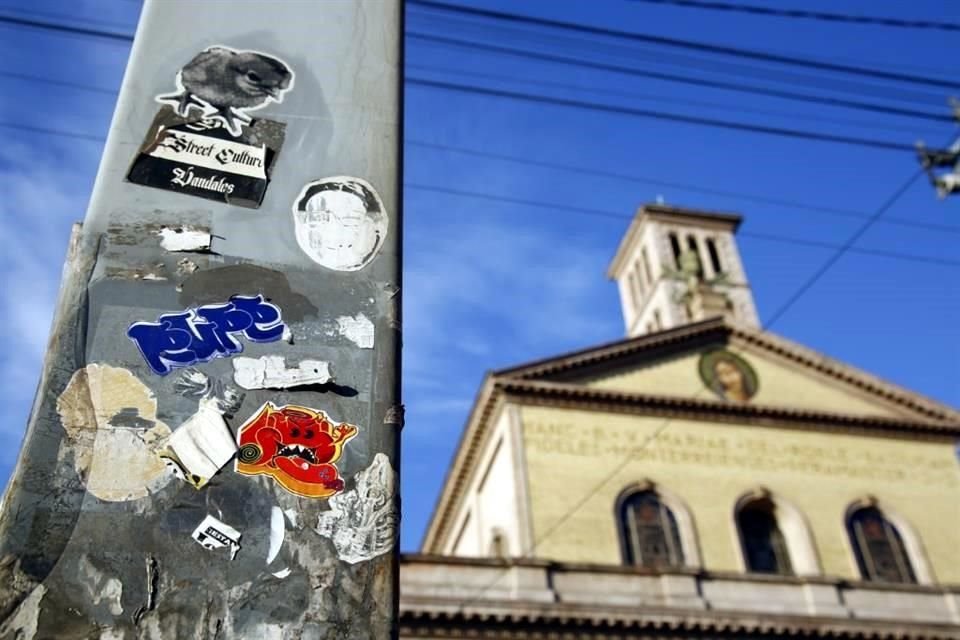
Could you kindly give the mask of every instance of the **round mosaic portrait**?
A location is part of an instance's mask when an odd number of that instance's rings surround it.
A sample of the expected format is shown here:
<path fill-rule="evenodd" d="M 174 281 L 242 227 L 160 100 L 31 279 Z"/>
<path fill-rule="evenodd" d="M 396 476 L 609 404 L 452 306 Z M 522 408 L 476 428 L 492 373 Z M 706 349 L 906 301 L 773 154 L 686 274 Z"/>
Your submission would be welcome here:
<path fill-rule="evenodd" d="M 720 349 L 704 353 L 701 357 L 699 363 L 699 374 L 704 384 L 719 397 L 727 401 L 744 403 L 749 401 L 757 392 L 759 385 L 758 376 L 749 363 L 741 357 L 729 351 Z"/>

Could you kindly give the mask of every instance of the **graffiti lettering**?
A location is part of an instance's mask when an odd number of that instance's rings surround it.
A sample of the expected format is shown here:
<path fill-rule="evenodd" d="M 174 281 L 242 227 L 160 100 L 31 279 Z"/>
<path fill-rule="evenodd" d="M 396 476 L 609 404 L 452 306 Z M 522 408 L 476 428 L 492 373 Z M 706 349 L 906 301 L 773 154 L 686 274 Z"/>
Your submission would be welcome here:
<path fill-rule="evenodd" d="M 154 322 L 136 322 L 128 328 L 127 335 L 136 345 L 152 370 L 159 375 L 167 375 L 173 368 L 184 367 L 241 352 L 243 348 L 237 336 L 241 335 L 254 342 L 271 342 L 281 339 L 285 328 L 279 308 L 263 299 L 262 295 L 252 296 L 235 295 L 225 304 L 206 305 L 178 313 L 163 314 Z"/>

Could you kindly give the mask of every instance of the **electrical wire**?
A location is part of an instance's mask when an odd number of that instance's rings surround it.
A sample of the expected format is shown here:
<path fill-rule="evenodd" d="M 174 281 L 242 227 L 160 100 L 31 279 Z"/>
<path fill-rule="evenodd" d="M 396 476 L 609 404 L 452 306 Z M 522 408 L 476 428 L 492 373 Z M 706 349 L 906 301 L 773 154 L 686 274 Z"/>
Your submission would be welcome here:
<path fill-rule="evenodd" d="M 450 195 L 533 207 L 622 221 L 629 221 L 634 217 L 607 210 L 582 207 L 542 201 L 524 199 L 500 195 L 425 184 L 404 182 L 404 188 Z M 741 230 L 736 235 L 758 240 L 819 248 L 831 249 L 904 261 L 954 267 L 960 267 L 960 261 L 943 258 L 876 249 L 839 245 L 821 241 L 804 239 L 781 235 Z"/>
<path fill-rule="evenodd" d="M 426 141 L 408 138 L 404 141 L 405 145 L 485 158 L 553 170 L 573 173 L 580 176 L 591 176 L 677 189 L 697 193 L 747 201 L 810 212 L 861 219 L 869 219 L 872 214 L 867 212 L 810 204 L 755 194 L 704 187 L 700 185 L 670 181 L 658 178 L 593 169 L 586 167 L 533 159 Z M 960 233 L 960 227 L 933 223 L 924 223 L 905 218 L 897 218 L 886 216 L 878 222 L 883 224 L 922 229 L 943 233 Z"/>
<path fill-rule="evenodd" d="M 478 72 L 461 69 L 407 63 L 405 68 L 434 73 L 446 73 L 457 75 L 519 83 L 526 85 L 563 89 L 580 92 L 587 92 L 690 107 L 702 107 L 777 117 L 818 122 L 825 122 L 855 127 L 889 131 L 902 131 L 916 135 L 920 132 L 914 127 L 892 125 L 848 119 L 809 115 L 805 113 L 758 109 L 716 102 L 680 99 L 665 97 L 661 94 L 649 94 L 600 88 L 591 86 L 536 80 L 531 78 Z M 0 76 L 5 74 L 0 70 Z"/>
<path fill-rule="evenodd" d="M 828 77 L 778 68 L 764 67 L 719 59 L 714 55 L 707 57 L 666 51 L 661 47 L 645 47 L 636 43 L 604 42 L 578 34 L 555 34 L 527 28 L 480 24 L 465 16 L 420 16 L 416 23 L 429 25 L 432 33 L 455 34 L 462 39 L 466 37 L 497 43 L 513 41 L 529 45 L 535 43 L 544 45 L 579 59 L 595 59 L 603 53 L 621 60 L 649 62 L 661 66 L 674 67 L 713 74 L 731 75 L 754 80 L 765 79 L 778 84 L 787 84 L 794 88 L 811 88 L 904 102 L 942 105 L 943 93 L 930 90 L 915 90 L 857 79 Z"/>
<path fill-rule="evenodd" d="M 578 58 L 521 49 L 417 32 L 408 30 L 406 34 L 408 38 L 441 44 L 486 51 L 512 56 L 601 70 L 620 74 L 643 77 L 696 86 L 713 88 L 837 107 L 943 122 L 953 122 L 951 116 L 932 112 L 881 105 L 874 103 L 767 88 L 724 81 L 713 81 L 701 78 L 661 72 L 642 70 L 629 66 L 585 60 Z"/>
<path fill-rule="evenodd" d="M 120 33 L 98 29 L 73 26 L 8 15 L 0 15 L 0 24 L 5 24 L 57 32 L 86 37 L 96 37 L 114 41 L 130 43 L 133 39 L 133 34 Z"/>
<path fill-rule="evenodd" d="M 923 76 L 904 74 L 863 67 L 826 62 L 756 50 L 752 50 L 641 33 L 624 31 L 500 11 L 447 3 L 434 0 L 407 0 L 407 5 L 451 13 L 456 13 L 505 22 L 532 25 L 638 42 L 643 42 L 676 48 L 699 51 L 770 62 L 895 81 L 954 89 L 960 88 L 957 82 Z"/>
<path fill-rule="evenodd" d="M 932 29 L 950 31 L 960 31 L 960 23 L 865 16 L 832 13 L 815 11 L 766 7 L 736 3 L 701 0 L 633 0 L 649 4 L 670 5 L 689 8 L 741 13 L 784 18 L 817 20 L 835 23 L 849 23 L 863 25 L 916 29 Z"/>
<path fill-rule="evenodd" d="M 913 145 L 848 136 L 753 124 L 626 107 L 567 99 L 545 97 L 532 94 L 422 79 L 408 77 L 405 84 L 462 93 L 467 93 L 557 106 L 678 122 L 746 132 L 759 133 L 812 141 L 830 142 L 893 151 L 915 151 Z"/>

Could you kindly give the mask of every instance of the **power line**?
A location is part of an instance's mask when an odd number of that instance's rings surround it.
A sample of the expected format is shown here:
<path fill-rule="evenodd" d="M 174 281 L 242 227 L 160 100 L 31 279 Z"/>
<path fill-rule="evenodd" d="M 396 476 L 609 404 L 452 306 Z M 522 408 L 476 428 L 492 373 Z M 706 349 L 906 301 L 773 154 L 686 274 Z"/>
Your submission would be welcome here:
<path fill-rule="evenodd" d="M 669 73 L 642 70 L 625 65 L 584 60 L 579 58 L 533 51 L 411 31 L 406 32 L 408 38 L 449 45 L 488 51 L 507 55 L 601 70 L 627 75 L 651 78 L 702 87 L 709 87 L 738 92 L 792 100 L 804 102 L 942 122 L 954 122 L 951 116 L 932 112 L 881 105 L 874 103 L 815 95 L 783 90 L 772 89 L 724 81 L 716 81 L 700 78 Z"/>
<path fill-rule="evenodd" d="M 736 57 L 753 59 L 782 64 L 911 83 L 955 89 L 960 87 L 956 82 L 921 76 L 904 74 L 863 67 L 826 62 L 756 50 L 752 50 L 641 33 L 618 30 L 486 9 L 450 4 L 433 0 L 407 0 L 407 4 L 445 12 L 457 13 L 495 20 L 546 27 L 639 42 L 651 43 L 669 47 L 708 52 Z"/>
<path fill-rule="evenodd" d="M 724 129 L 773 135 L 798 139 L 846 144 L 871 148 L 898 151 L 914 151 L 914 145 L 831 134 L 805 131 L 780 127 L 775 127 L 656 111 L 559 98 L 552 98 L 517 92 L 435 81 L 417 78 L 406 78 L 406 84 L 415 85 L 455 92 L 468 93 L 515 100 L 633 116 L 672 121 Z"/>
<path fill-rule="evenodd" d="M 82 83 L 54 79 L 11 71 L 0 70 L 0 77 L 8 77 L 23 81 L 60 86 L 85 91 L 110 95 L 115 95 L 118 93 L 115 89 L 111 89 Z"/>
<path fill-rule="evenodd" d="M 749 201 L 781 207 L 860 219 L 869 219 L 872 214 L 860 211 L 804 203 L 754 194 L 717 189 L 655 178 L 587 168 L 587 167 L 544 161 L 456 146 L 435 143 L 409 138 L 404 141 L 405 145 L 444 151 L 567 172 L 583 175 L 615 179 L 624 181 L 670 188 L 675 188 L 697 193 Z M 904 218 L 884 217 L 880 223 L 947 233 L 960 234 L 960 227 L 930 223 L 919 222 Z"/>
<path fill-rule="evenodd" d="M 454 34 L 461 38 L 478 34 L 482 40 L 493 39 L 500 42 L 511 36 L 526 43 L 543 43 L 580 58 L 586 55 L 592 58 L 606 52 L 633 62 L 644 61 L 710 73 L 730 74 L 755 80 L 766 79 L 773 82 L 856 94 L 899 101 L 943 104 L 943 94 L 934 90 L 906 90 L 901 86 L 880 85 L 857 79 L 827 77 L 717 59 L 666 51 L 661 48 L 644 48 L 635 44 L 601 43 L 595 39 L 585 40 L 583 36 L 534 32 L 527 29 L 498 25 L 480 25 L 470 18 L 457 16 L 425 16 L 433 33 Z"/>
<path fill-rule="evenodd" d="M 8 24 L 81 36 L 90 37 L 97 37 L 115 41 L 127 42 L 128 43 L 133 41 L 133 35 L 108 31 L 97 29 L 73 26 L 7 15 L 0 15 L 0 23 Z"/>
<path fill-rule="evenodd" d="M 851 15 L 806 10 L 784 9 L 734 3 L 699 0 L 633 0 L 650 4 L 672 5 L 689 8 L 734 12 L 777 17 L 825 21 L 837 23 L 848 23 L 889 27 L 919 29 L 931 29 L 951 31 L 960 31 L 960 23 Z"/>
<path fill-rule="evenodd" d="M 633 217 L 607 210 L 581 207 L 512 197 L 440 186 L 405 182 L 403 186 L 408 189 L 436 192 L 451 195 L 547 209 L 551 211 L 558 211 L 624 221 L 629 221 Z M 842 249 L 846 252 L 882 257 L 904 261 L 956 267 L 960 267 L 960 261 L 921 255 L 882 250 L 839 245 L 820 241 L 803 239 L 775 234 L 760 233 L 740 230 L 738 236 L 773 242 L 837 250 Z"/>
<path fill-rule="evenodd" d="M 667 98 L 660 94 L 647 94 L 565 83 L 553 82 L 515 76 L 477 72 L 460 69 L 406 63 L 406 68 L 430 72 L 443 73 L 521 83 L 528 85 L 589 92 L 692 107 L 704 107 L 778 117 L 839 124 L 856 127 L 883 130 L 898 130 L 917 135 L 919 130 L 914 127 L 887 125 L 874 122 L 817 116 L 812 116 L 804 113 L 757 109 L 715 102 Z"/>
<path fill-rule="evenodd" d="M 97 142 L 105 142 L 106 138 L 102 136 L 62 130 L 39 127 L 17 123 L 0 122 L 0 128 L 26 131 L 26 132 L 80 139 Z"/>

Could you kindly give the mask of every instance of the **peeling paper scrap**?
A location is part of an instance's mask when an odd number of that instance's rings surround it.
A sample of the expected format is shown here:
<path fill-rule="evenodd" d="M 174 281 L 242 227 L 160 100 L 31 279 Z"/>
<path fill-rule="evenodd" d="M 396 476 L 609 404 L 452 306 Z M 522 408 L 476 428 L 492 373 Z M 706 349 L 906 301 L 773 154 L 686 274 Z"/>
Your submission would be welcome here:
<path fill-rule="evenodd" d="M 316 360 L 303 360 L 294 368 L 287 368 L 284 357 L 277 355 L 267 355 L 259 358 L 237 357 L 233 359 L 234 379 L 236 384 L 248 390 L 278 388 L 289 388 L 302 385 L 323 384 L 332 381 L 329 362 Z"/>
<path fill-rule="evenodd" d="M 206 398 L 201 400 L 198 411 L 179 427 L 168 440 L 166 449 L 159 456 L 181 477 L 198 489 L 204 486 L 233 456 L 237 450 L 233 437 L 218 408 L 216 399 Z"/>
<path fill-rule="evenodd" d="M 280 551 L 282 546 L 285 534 L 285 524 L 283 512 L 279 507 L 273 506 L 271 510 L 269 546 L 267 558 L 267 564 L 270 564 L 276 558 Z"/>
<path fill-rule="evenodd" d="M 370 319 L 361 313 L 359 313 L 352 317 L 348 316 L 342 316 L 337 318 L 340 334 L 356 344 L 359 348 L 369 349 L 374 347 L 374 326 Z"/>
<path fill-rule="evenodd" d="M 182 251 L 209 251 L 213 235 L 208 232 L 200 229 L 184 226 L 178 227 L 165 227 L 156 233 L 161 237 L 160 244 L 165 250 L 173 252 Z"/>
<path fill-rule="evenodd" d="M 287 577 L 291 574 L 291 571 L 288 567 L 283 569 L 272 573 L 273 577 L 274 576 L 281 579 L 285 579 Z"/>
<path fill-rule="evenodd" d="M 239 540 L 242 534 L 232 527 L 227 525 L 211 515 L 207 515 L 197 528 L 193 531 L 192 537 L 206 549 L 214 549 L 226 547 L 231 547 L 231 560 L 233 560 L 240 548 Z"/>
<path fill-rule="evenodd" d="M 331 509 L 319 515 L 316 530 L 318 534 L 331 539 L 341 560 L 353 564 L 371 559 L 388 551 L 394 546 L 397 535 L 398 514 L 395 502 L 397 481 L 396 475 L 386 455 L 378 453 L 369 467 L 355 474 L 356 486 L 353 490 L 329 498 Z"/>

